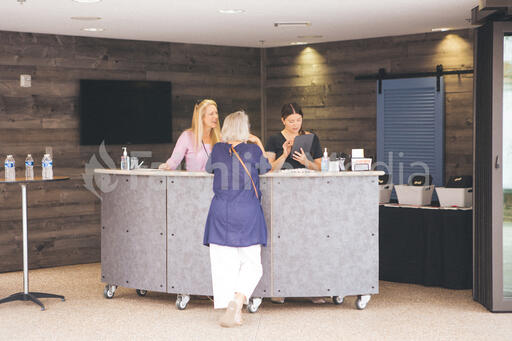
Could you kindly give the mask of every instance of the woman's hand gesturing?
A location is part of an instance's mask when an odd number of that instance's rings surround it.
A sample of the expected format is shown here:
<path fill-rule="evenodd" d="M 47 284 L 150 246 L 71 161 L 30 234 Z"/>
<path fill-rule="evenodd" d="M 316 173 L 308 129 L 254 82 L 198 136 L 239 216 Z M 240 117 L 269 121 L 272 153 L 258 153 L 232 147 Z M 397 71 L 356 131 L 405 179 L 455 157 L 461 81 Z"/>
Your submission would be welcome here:
<path fill-rule="evenodd" d="M 293 141 L 292 140 L 288 140 L 284 142 L 282 146 L 283 150 L 283 155 L 285 155 L 285 159 L 290 154 L 293 143 Z"/>

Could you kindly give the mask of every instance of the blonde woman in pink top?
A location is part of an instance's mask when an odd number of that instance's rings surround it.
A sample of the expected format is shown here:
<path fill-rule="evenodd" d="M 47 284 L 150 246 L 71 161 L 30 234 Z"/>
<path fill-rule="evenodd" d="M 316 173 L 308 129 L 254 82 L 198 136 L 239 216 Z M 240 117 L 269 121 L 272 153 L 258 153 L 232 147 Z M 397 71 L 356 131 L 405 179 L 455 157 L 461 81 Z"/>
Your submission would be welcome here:
<path fill-rule="evenodd" d="M 214 144 L 220 141 L 220 133 L 218 112 L 216 102 L 209 99 L 205 99 L 200 103 L 195 105 L 194 110 L 191 127 L 183 132 L 178 139 L 171 156 L 167 161 L 159 166 L 159 169 L 171 170 L 175 170 L 184 158 L 186 163 L 186 171 L 205 171 L 206 164 Z"/>

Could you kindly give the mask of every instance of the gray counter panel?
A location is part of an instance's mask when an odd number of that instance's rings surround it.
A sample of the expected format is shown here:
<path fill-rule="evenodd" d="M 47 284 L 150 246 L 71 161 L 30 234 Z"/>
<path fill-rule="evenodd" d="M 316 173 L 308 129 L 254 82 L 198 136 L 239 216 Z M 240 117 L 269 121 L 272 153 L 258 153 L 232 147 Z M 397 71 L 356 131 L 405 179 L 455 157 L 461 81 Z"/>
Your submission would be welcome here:
<path fill-rule="evenodd" d="M 272 179 L 264 178 L 260 178 L 260 190 L 262 194 L 262 199 L 261 201 L 268 231 L 267 236 L 267 246 L 261 248 L 261 259 L 263 270 L 263 274 L 261 279 L 253 294 L 256 297 L 269 297 L 271 294 L 271 281 L 272 277 L 271 270 L 271 242 L 272 244 L 271 235 L 271 193 Z"/>
<path fill-rule="evenodd" d="M 274 183 L 272 202 L 272 211 L 277 213 L 272 218 L 274 295 L 287 297 L 302 296 L 345 296 L 355 294 L 378 293 L 378 201 L 378 189 L 376 179 L 362 178 L 345 178 L 341 177 L 319 178 L 310 179 L 290 178 L 273 179 Z"/>
<path fill-rule="evenodd" d="M 167 196 L 168 255 L 167 261 L 168 285 L 167 292 L 172 293 L 203 295 L 213 295 L 212 287 L 209 248 L 203 245 L 204 228 L 213 193 L 212 188 L 213 178 L 207 177 L 203 178 L 193 177 L 168 177 L 167 182 L 168 189 Z M 264 270 L 264 274 L 254 294 L 267 296 L 270 291 L 270 281 L 271 277 L 270 270 L 270 248 L 262 248 L 262 262 Z M 269 180 L 263 180 L 261 186 L 262 194 L 269 198 L 265 202 L 270 212 L 270 198 L 269 189 L 271 184 Z M 270 227 L 270 218 L 267 223 Z"/>
<path fill-rule="evenodd" d="M 162 292 L 166 292 L 166 226 L 165 222 L 166 202 L 165 198 L 166 188 L 165 177 L 129 176 L 112 176 L 101 174 L 101 180 L 104 184 L 117 182 L 117 186 L 112 186 L 113 190 L 102 193 L 102 212 L 101 251 L 102 281 L 109 283 L 128 287 Z"/>
<path fill-rule="evenodd" d="M 168 238 L 167 273 L 168 284 L 167 291 L 173 293 L 204 295 L 213 295 L 209 252 L 209 248 L 203 245 L 203 238 L 205 225 L 213 193 L 213 177 L 167 177 L 167 216 Z"/>

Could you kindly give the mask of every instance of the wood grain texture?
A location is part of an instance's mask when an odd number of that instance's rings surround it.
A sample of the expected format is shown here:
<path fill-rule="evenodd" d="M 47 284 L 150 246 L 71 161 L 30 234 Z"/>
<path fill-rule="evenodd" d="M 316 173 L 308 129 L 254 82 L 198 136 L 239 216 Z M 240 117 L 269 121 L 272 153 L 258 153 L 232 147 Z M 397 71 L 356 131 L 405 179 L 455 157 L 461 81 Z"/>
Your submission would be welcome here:
<path fill-rule="evenodd" d="M 380 67 L 393 73 L 434 71 L 436 64 L 443 64 L 446 69 L 473 68 L 473 30 L 456 31 L 326 43 L 265 49 L 265 68 L 266 78 L 261 81 L 260 49 L 92 38 L 9 32 L 0 32 L 0 159 L 12 153 L 17 161 L 16 170 L 18 175 L 24 174 L 23 162 L 27 153 L 32 153 L 36 164 L 36 174 L 41 172 L 40 164 L 46 146 L 53 146 L 55 174 L 70 176 L 72 180 L 61 183 L 30 186 L 28 190 L 30 247 L 30 268 L 94 262 L 100 260 L 100 203 L 97 197 L 86 188 L 82 175 L 94 154 L 103 168 L 114 162 L 119 167 L 120 146 L 107 146 L 108 158 L 101 158 L 97 146 L 79 146 L 78 98 L 80 79 L 153 80 L 172 81 L 173 139 L 189 127 L 194 103 L 202 98 L 212 98 L 218 102 L 221 120 L 234 110 L 245 109 L 249 113 L 252 130 L 259 135 L 261 126 L 260 105 L 265 102 L 265 137 L 281 131 L 280 108 L 284 103 L 296 101 L 304 107 L 304 127 L 318 134 L 322 145 L 332 151 L 350 153 L 351 148 L 365 148 L 367 155 L 376 156 L 376 81 L 354 81 L 358 74 L 375 74 Z M 446 176 L 472 173 L 473 75 L 445 76 L 446 102 Z M 0 272 L 20 270 L 22 266 L 21 231 L 21 196 L 19 186 L 2 184 L 0 188 Z M 130 145 L 132 151 L 152 151 L 152 161 L 164 161 L 172 151 L 173 143 L 154 145 Z M 19 74 L 31 74 L 32 88 L 19 88 Z"/>
<path fill-rule="evenodd" d="M 155 80 L 172 82 L 173 140 L 177 139 L 180 133 L 190 125 L 194 103 L 200 99 L 211 98 L 217 101 L 221 118 L 236 110 L 246 109 L 250 116 L 252 129 L 259 135 L 260 119 L 260 49 L 75 37 L 0 31 L 0 159 L 4 160 L 6 154 L 13 154 L 16 160 L 16 170 L 18 177 L 24 174 L 24 160 L 28 152 L 34 157 L 36 175 L 41 173 L 41 161 L 46 146 L 52 146 L 54 157 L 54 174 L 71 176 L 71 180 L 64 183 L 44 184 L 32 184 L 28 186 L 28 209 L 30 268 L 94 262 L 100 261 L 100 200 L 86 188 L 82 176 L 88 163 L 95 154 L 101 165 L 105 167 L 113 160 L 118 168 L 121 146 L 106 146 L 112 160 L 100 158 L 98 146 L 79 146 L 79 79 Z M 0 272 L 20 270 L 22 266 L 21 221 L 21 186 L 2 184 L 0 188 Z M 154 145 L 131 145 L 129 151 L 152 151 L 152 158 L 146 161 L 164 161 L 171 155 L 173 143 Z M 32 75 L 32 88 L 22 88 L 19 85 L 20 74 Z M 3 166 L 0 176 L 4 177 Z"/>
<path fill-rule="evenodd" d="M 376 81 L 354 81 L 355 76 L 362 74 L 376 74 L 379 68 L 385 68 L 388 73 L 403 73 L 434 72 L 437 64 L 442 64 L 446 70 L 473 68 L 473 30 L 468 29 L 441 33 L 432 33 L 317 44 L 267 49 L 267 78 L 265 82 L 267 101 L 267 137 L 282 130 L 280 118 L 280 109 L 283 104 L 289 102 L 297 102 L 302 105 L 304 114 L 304 128 L 315 132 L 319 136 L 322 146 L 331 151 L 350 153 L 352 148 L 365 148 L 365 154 L 376 157 Z M 446 177 L 453 175 L 472 174 L 473 88 L 473 74 L 445 76 L 446 154 Z"/>

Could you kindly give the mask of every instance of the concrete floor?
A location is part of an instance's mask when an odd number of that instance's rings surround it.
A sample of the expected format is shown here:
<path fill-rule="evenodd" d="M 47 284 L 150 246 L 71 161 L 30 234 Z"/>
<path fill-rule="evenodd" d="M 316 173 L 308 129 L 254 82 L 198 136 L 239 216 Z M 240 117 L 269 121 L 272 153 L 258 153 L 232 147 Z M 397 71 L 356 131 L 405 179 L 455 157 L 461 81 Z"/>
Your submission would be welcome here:
<path fill-rule="evenodd" d="M 133 289 L 119 288 L 113 299 L 108 300 L 103 297 L 104 284 L 100 282 L 100 264 L 89 264 L 55 268 L 34 270 L 30 272 L 31 290 L 65 295 L 68 300 L 42 299 L 48 310 L 42 311 L 34 304 L 27 302 L 13 302 L 0 305 L 0 340 L 7 340 L 511 340 L 512 330 L 512 314 L 493 314 L 472 300 L 470 289 L 461 291 L 387 282 L 380 282 L 380 294 L 373 296 L 365 311 L 356 310 L 354 306 L 355 297 L 348 297 L 340 307 L 333 304 L 315 305 L 304 299 L 289 300 L 283 305 L 275 305 L 265 300 L 256 314 L 244 313 L 244 326 L 232 329 L 222 328 L 216 323 L 222 311 L 214 311 L 212 303 L 207 299 L 193 299 L 185 311 L 175 309 L 175 295 L 150 293 L 145 297 L 138 297 Z M 22 272 L 0 274 L 0 298 L 22 290 Z"/>

